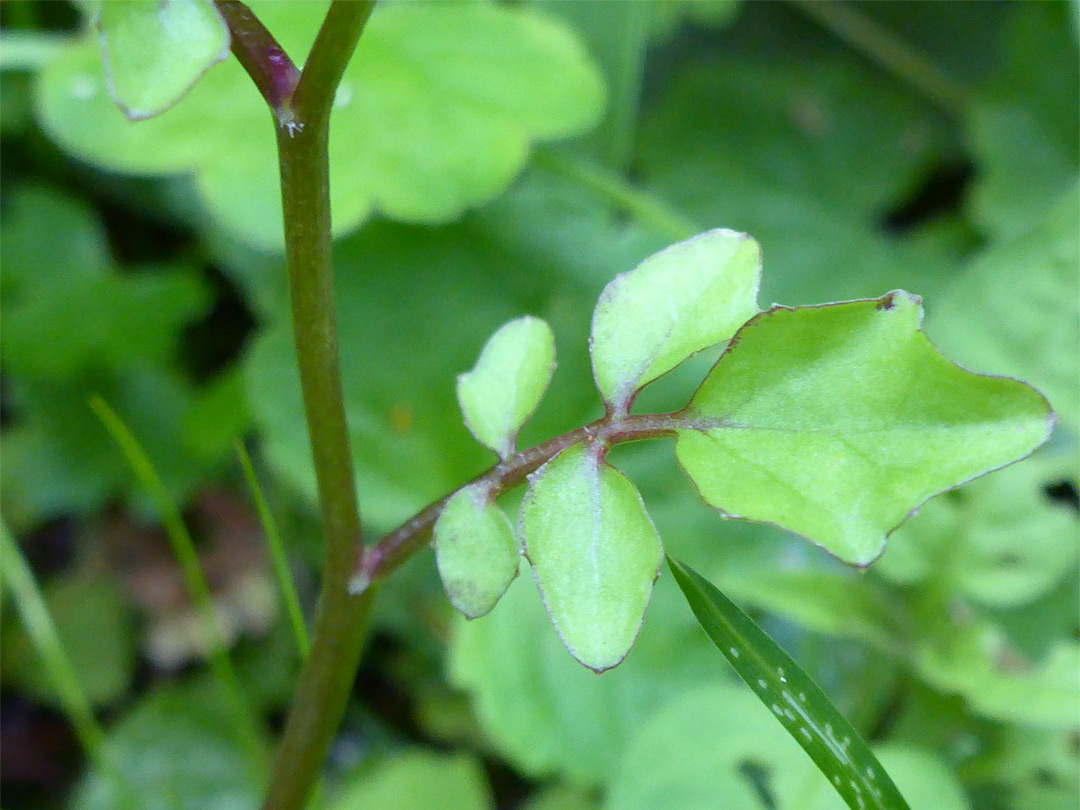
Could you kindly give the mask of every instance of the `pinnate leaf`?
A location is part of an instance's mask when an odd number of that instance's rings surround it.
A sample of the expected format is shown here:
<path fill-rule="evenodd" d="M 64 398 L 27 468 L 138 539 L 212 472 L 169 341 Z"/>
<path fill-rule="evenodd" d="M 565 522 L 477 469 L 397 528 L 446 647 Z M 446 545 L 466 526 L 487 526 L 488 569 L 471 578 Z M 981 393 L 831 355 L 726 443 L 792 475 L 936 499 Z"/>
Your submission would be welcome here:
<path fill-rule="evenodd" d="M 690 428 L 678 431 L 677 455 L 708 503 L 732 516 L 773 523 L 808 538 L 845 562 L 866 566 L 882 553 L 887 534 L 929 497 L 1026 456 L 1048 439 L 1055 419 L 1044 398 L 1036 390 L 1011 379 L 972 374 L 944 359 L 919 330 L 922 314 L 919 298 L 898 290 L 879 299 L 796 309 L 776 307 L 751 320 L 740 330 L 683 413 Z"/>
<path fill-rule="evenodd" d="M 627 478 L 600 458 L 597 446 L 580 444 L 569 447 L 533 474 L 521 511 L 520 531 L 524 547 L 549 615 L 569 651 L 580 662 L 598 673 L 615 666 L 625 658 L 637 635 L 660 568 L 662 553 L 660 538 L 646 512 L 639 493 Z"/>
<path fill-rule="evenodd" d="M 536 409 L 549 383 L 555 364 L 554 336 L 546 322 L 538 318 L 527 316 L 512 321 L 499 328 L 486 343 L 474 369 L 457 377 L 457 395 L 467 427 L 480 442 L 505 458 L 512 453 L 517 433 Z"/>
<path fill-rule="evenodd" d="M 487 614 L 494 606 L 518 573 L 519 555 L 513 529 L 507 516 L 490 498 L 487 487 L 479 484 L 464 488 L 455 494 L 444 507 L 434 529 L 437 566 L 451 604 L 467 618 L 474 619 Z"/>
<path fill-rule="evenodd" d="M 702 349 L 730 338 L 739 327 L 758 310 L 757 297 L 761 271 L 761 251 L 757 243 L 745 234 L 717 228 L 671 246 L 645 260 L 633 270 L 615 278 L 602 292 L 593 317 L 591 347 L 595 378 L 601 395 L 618 413 L 627 411 L 637 391 Z"/>
<path fill-rule="evenodd" d="M 103 0 L 97 19 L 110 96 L 131 120 L 143 119 L 159 114 L 177 102 L 203 75 L 209 68 L 229 56 L 229 34 L 223 19 L 211 0 Z"/>
<path fill-rule="evenodd" d="M 669 567 L 702 627 L 739 675 L 812 759 L 852 810 L 872 808 L 907 810 L 907 804 L 886 772 L 862 739 L 811 678 L 747 615 L 710 583 L 688 567 L 669 558 Z"/>

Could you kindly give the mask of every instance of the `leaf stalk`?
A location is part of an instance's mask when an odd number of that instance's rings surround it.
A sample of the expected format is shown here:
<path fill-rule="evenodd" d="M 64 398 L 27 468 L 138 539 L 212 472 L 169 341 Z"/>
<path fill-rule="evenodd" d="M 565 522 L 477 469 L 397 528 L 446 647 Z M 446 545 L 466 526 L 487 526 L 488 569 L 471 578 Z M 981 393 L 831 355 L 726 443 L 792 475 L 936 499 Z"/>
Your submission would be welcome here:
<path fill-rule="evenodd" d="M 369 548 L 350 585 L 354 593 L 364 593 L 370 585 L 385 577 L 402 564 L 425 544 L 444 507 L 457 492 L 467 486 L 480 485 L 487 487 L 494 497 L 522 482 L 530 474 L 564 450 L 576 444 L 588 442 L 605 447 L 621 443 L 639 441 L 674 435 L 677 430 L 691 426 L 684 411 L 671 413 L 619 416 L 610 413 L 596 421 L 509 456 L 458 489 L 430 504 Z"/>

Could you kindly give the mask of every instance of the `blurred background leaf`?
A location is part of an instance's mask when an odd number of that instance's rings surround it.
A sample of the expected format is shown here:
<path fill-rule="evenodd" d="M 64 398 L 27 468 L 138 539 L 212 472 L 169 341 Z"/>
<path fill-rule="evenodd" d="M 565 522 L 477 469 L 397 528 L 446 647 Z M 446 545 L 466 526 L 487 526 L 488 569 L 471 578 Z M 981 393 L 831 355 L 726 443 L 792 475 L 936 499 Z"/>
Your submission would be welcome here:
<path fill-rule="evenodd" d="M 962 103 L 949 110 L 790 3 L 529 3 L 380 4 L 337 100 L 332 151 L 337 275 L 344 380 L 363 519 L 374 537 L 495 461 L 462 426 L 453 387 L 497 325 L 529 313 L 552 324 L 559 362 L 549 393 L 519 440 L 524 448 L 602 415 L 587 355 L 590 314 L 605 283 L 687 232 L 721 226 L 749 232 L 764 246 L 763 303 L 809 304 L 908 289 L 925 297 L 929 338 L 964 366 L 1033 381 L 1061 417 L 1053 442 L 1033 459 L 932 501 L 895 534 L 883 560 L 861 575 L 775 528 L 724 521 L 701 502 L 664 442 L 614 448 L 610 460 L 639 487 L 667 550 L 728 591 L 812 675 L 878 752 L 914 808 L 1079 810 L 1075 757 L 1080 525 L 1077 520 L 1080 275 L 1077 271 L 1078 82 L 1075 4 L 844 3 L 844 9 L 891 34 L 960 87 Z M 143 444 L 190 523 L 232 638 L 237 675 L 273 730 L 292 691 L 298 658 L 273 594 L 232 446 L 245 436 L 280 526 L 305 611 L 313 608 L 321 543 L 285 295 L 272 123 L 256 91 L 231 58 L 216 67 L 174 108 L 154 120 L 129 125 L 106 92 L 97 44 L 74 4 L 25 0 L 0 3 L 0 459 L 0 506 L 36 573 L 125 770 L 160 807 L 254 807 L 259 784 L 227 737 L 177 583 L 174 564 L 122 458 L 85 405 L 92 393 L 107 398 Z M 708 800 L 719 788 L 751 809 L 835 800 L 802 754 L 717 660 L 668 576 L 661 576 L 638 642 L 622 666 L 596 678 L 567 656 L 528 577 L 519 577 L 492 614 L 471 624 L 451 614 L 430 553 L 422 553 L 383 588 L 373 638 L 328 769 L 326 799 L 368 801 L 429 779 L 463 807 L 589 810 Z M 114 806 L 115 795 L 78 753 L 1 596 L 0 778 L 5 809 Z M 322 4 L 256 4 L 297 61 L 312 42 Z M 639 408 L 681 408 L 717 356 L 713 348 L 649 386 Z M 698 740 L 706 717 L 729 732 Z M 513 515 L 520 492 L 501 502 Z"/>

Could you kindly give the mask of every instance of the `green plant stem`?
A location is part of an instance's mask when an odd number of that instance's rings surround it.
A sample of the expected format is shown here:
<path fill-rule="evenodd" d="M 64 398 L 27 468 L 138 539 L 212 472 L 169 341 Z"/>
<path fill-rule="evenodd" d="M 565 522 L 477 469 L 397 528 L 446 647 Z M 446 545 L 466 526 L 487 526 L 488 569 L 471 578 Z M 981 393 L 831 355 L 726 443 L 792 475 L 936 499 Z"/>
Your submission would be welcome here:
<path fill-rule="evenodd" d="M 612 202 L 640 222 L 651 227 L 673 241 L 682 241 L 702 231 L 693 221 L 673 209 L 665 202 L 634 186 L 617 173 L 582 160 L 548 150 L 540 150 L 533 156 L 534 163 L 540 168 L 568 178 Z"/>
<path fill-rule="evenodd" d="M 348 594 L 348 581 L 362 555 L 363 545 L 340 375 L 333 283 L 328 151 L 330 115 L 336 89 L 373 9 L 374 1 L 333 1 L 292 94 L 278 105 L 270 104 L 276 123 L 292 322 L 306 418 L 312 451 L 326 542 L 321 591 L 314 625 L 312 646 L 290 708 L 264 804 L 265 810 L 299 810 L 309 797 L 343 713 L 359 661 L 374 595 L 372 590 L 357 598 Z M 245 42 L 257 51 L 238 58 L 260 90 L 272 82 L 264 74 L 270 61 L 260 55 L 278 46 L 265 29 L 234 14 L 234 20 L 249 27 L 233 33 L 234 42 Z M 248 29 L 259 34 L 245 39 Z"/>
<path fill-rule="evenodd" d="M 281 538 L 257 477 L 249 455 L 243 441 L 236 444 L 238 457 L 262 526 L 270 554 L 271 563 L 276 575 L 293 631 L 298 651 L 302 659 L 306 659 L 310 651 L 310 642 L 294 581 L 291 574 Z"/>
<path fill-rule="evenodd" d="M 575 444 L 591 441 L 612 445 L 674 435 L 676 430 L 702 426 L 681 411 L 673 413 L 623 416 L 617 419 L 610 414 L 585 426 L 553 438 L 543 443 L 516 453 L 495 465 L 463 486 L 485 483 L 496 496 L 522 482 L 527 476 L 559 453 Z M 369 549 L 351 584 L 353 592 L 364 593 L 370 585 L 387 576 L 424 545 L 443 509 L 459 488 L 429 505 L 381 539 Z"/>
<path fill-rule="evenodd" d="M 136 477 L 153 499 L 184 578 L 185 586 L 193 605 L 207 643 L 209 664 L 214 677 L 224 688 L 237 734 L 247 750 L 252 767 L 262 767 L 265 753 L 258 721 L 247 702 L 228 656 L 227 646 L 215 613 L 210 589 L 201 566 L 195 545 L 177 508 L 149 458 L 137 440 L 113 409 L 101 397 L 94 395 L 90 401 L 90 406 L 121 450 Z"/>
<path fill-rule="evenodd" d="M 822 26 L 897 77 L 914 87 L 943 111 L 955 118 L 962 117 L 968 105 L 968 94 L 964 87 L 943 72 L 927 58 L 913 49 L 909 44 L 862 14 L 849 4 L 830 0 L 793 0 L 795 6 Z"/>

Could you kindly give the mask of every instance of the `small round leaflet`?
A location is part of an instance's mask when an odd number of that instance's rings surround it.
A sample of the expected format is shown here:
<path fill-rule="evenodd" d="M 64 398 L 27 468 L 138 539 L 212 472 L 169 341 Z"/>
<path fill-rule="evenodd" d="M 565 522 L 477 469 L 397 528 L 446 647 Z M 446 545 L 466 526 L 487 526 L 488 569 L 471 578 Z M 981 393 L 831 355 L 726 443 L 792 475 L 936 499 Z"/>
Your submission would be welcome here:
<path fill-rule="evenodd" d="M 434 534 L 437 566 L 451 604 L 470 620 L 481 617 L 491 610 L 519 572 L 519 554 L 511 523 L 505 513 L 490 499 L 487 487 L 479 484 L 463 488 L 449 500 L 436 523 Z"/>

